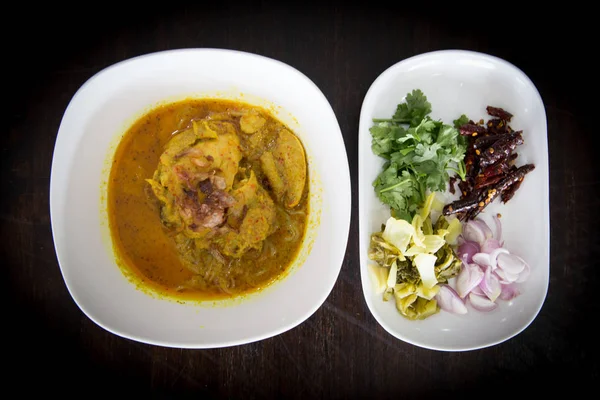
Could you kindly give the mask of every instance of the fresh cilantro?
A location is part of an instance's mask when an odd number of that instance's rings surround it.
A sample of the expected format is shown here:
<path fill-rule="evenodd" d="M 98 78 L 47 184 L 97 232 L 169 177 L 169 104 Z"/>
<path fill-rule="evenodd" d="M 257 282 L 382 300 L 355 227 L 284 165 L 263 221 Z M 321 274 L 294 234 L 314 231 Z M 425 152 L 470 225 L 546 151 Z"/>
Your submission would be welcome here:
<path fill-rule="evenodd" d="M 405 102 L 398 105 L 395 113 L 393 117 L 394 120 L 404 121 L 408 123 L 412 126 L 417 125 L 422 121 L 425 116 L 431 113 L 431 104 L 428 102 L 426 97 L 421 90 L 417 89 L 407 94 Z"/>
<path fill-rule="evenodd" d="M 428 102 L 426 97 L 421 90 L 417 89 L 407 94 L 405 102 L 398 104 L 396 111 L 391 119 L 374 119 L 373 122 L 392 122 L 398 124 L 403 123 L 412 126 L 418 125 L 427 114 L 431 113 L 431 104 Z"/>
<path fill-rule="evenodd" d="M 373 183 L 376 194 L 383 203 L 390 206 L 393 216 L 411 221 L 414 213 L 426 197 L 426 191 L 444 191 L 450 177 L 449 173 L 456 173 L 464 180 L 465 174 L 464 156 L 466 149 L 466 139 L 459 134 L 457 127 L 469 121 L 465 115 L 454 121 L 454 127 L 432 119 L 428 116 L 431 112 L 431 105 L 421 90 L 416 89 L 407 94 L 405 102 L 398 105 L 396 111 L 391 119 L 373 119 L 374 125 L 369 129 L 372 136 L 372 151 L 377 155 L 387 160 L 382 171 Z"/>
<path fill-rule="evenodd" d="M 469 122 L 469 118 L 464 114 L 462 114 L 459 118 L 453 121 L 454 125 L 454 127 L 458 129 L 463 125 L 467 124 Z"/>
<path fill-rule="evenodd" d="M 375 154 L 385 158 L 389 158 L 389 154 L 393 152 L 395 149 L 397 139 L 405 135 L 405 129 L 401 126 L 392 124 L 388 122 L 383 122 L 371 127 L 370 130 L 372 137 L 372 150 Z"/>

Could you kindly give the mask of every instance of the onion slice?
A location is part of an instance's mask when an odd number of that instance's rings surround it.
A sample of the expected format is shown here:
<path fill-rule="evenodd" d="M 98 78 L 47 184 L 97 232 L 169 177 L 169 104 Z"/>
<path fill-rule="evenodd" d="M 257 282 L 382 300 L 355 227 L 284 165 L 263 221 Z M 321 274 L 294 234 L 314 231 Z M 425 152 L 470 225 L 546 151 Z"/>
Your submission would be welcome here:
<path fill-rule="evenodd" d="M 524 269 L 526 264 L 524 260 L 517 256 L 513 254 L 506 253 L 498 254 L 497 261 L 497 266 L 506 272 L 515 275 L 519 275 Z"/>
<path fill-rule="evenodd" d="M 497 268 L 494 272 L 497 276 L 501 284 L 507 284 L 515 282 L 519 277 L 518 275 L 515 275 L 507 272 L 499 268 Z"/>
<path fill-rule="evenodd" d="M 476 264 L 463 263 L 463 265 L 459 274 L 456 281 L 456 290 L 460 297 L 463 298 L 475 287 L 478 286 L 484 277 L 484 273 L 478 265 Z"/>
<path fill-rule="evenodd" d="M 482 244 L 481 248 L 481 252 L 486 253 L 490 253 L 495 250 L 501 247 L 500 243 L 497 239 L 491 238 L 489 239 L 488 239 Z"/>
<path fill-rule="evenodd" d="M 480 286 L 480 284 L 472 289 L 470 293 L 485 297 L 486 296 L 484 292 L 482 290 Z"/>
<path fill-rule="evenodd" d="M 507 301 L 511 300 L 521 294 L 516 284 L 512 283 L 504 285 L 501 285 L 501 292 L 499 296 L 500 299 Z"/>
<path fill-rule="evenodd" d="M 510 252 L 504 248 L 501 247 L 492 251 L 490 254 L 490 265 L 494 271 L 497 267 L 497 259 L 499 255 L 499 254 L 503 253 L 507 254 Z"/>
<path fill-rule="evenodd" d="M 488 266 L 485 270 L 484 277 L 480 283 L 479 286 L 485 295 L 493 302 L 494 302 L 501 292 L 501 285 L 496 275 L 492 273 L 492 268 Z"/>
<path fill-rule="evenodd" d="M 486 297 L 480 296 L 470 293 L 469 296 L 469 303 L 477 310 L 485 312 L 491 311 L 497 308 L 497 304 Z"/>
<path fill-rule="evenodd" d="M 471 241 L 464 241 L 460 246 L 458 250 L 458 254 L 460 259 L 467 263 L 472 263 L 472 256 L 480 251 L 478 243 Z"/>
<path fill-rule="evenodd" d="M 446 284 L 440 286 L 439 290 L 435 297 L 436 301 L 440 308 L 446 311 L 457 314 L 467 314 L 467 308 L 465 304 L 463 299 L 460 298 L 455 290 L 450 286 Z"/>
<path fill-rule="evenodd" d="M 463 230 L 462 235 L 466 241 L 471 241 L 475 242 L 481 245 L 486 239 L 486 233 L 482 227 L 483 224 L 480 223 L 476 220 L 472 220 L 463 225 Z"/>
<path fill-rule="evenodd" d="M 490 255 L 484 252 L 479 252 L 481 253 L 477 253 L 472 256 L 472 261 L 482 267 L 492 266 L 491 265 Z"/>
<path fill-rule="evenodd" d="M 480 219 L 475 219 L 477 220 L 472 220 L 471 223 L 476 224 L 479 228 L 484 234 L 484 241 L 491 238 L 493 238 L 493 234 L 491 230 L 487 224 L 482 220 Z"/>
<path fill-rule="evenodd" d="M 526 281 L 528 278 L 530 274 L 530 267 L 526 262 L 523 270 L 519 275 L 515 282 L 517 283 L 521 283 Z"/>
<path fill-rule="evenodd" d="M 500 220 L 497 215 L 494 215 L 493 218 L 495 225 L 496 232 L 494 236 L 497 241 L 502 244 L 502 226 Z"/>

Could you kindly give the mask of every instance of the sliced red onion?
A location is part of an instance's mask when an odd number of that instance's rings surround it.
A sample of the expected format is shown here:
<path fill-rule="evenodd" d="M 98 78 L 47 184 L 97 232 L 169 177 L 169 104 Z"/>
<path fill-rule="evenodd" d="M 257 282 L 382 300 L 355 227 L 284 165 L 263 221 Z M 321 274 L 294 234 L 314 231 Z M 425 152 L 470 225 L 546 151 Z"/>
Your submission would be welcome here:
<path fill-rule="evenodd" d="M 493 238 L 493 233 L 492 231 L 486 223 L 481 219 L 475 219 L 477 220 L 473 220 L 470 222 L 478 226 L 484 234 L 484 240 L 488 239 Z M 483 240 L 482 242 L 479 243 L 483 243 Z"/>
<path fill-rule="evenodd" d="M 491 262 L 490 259 L 489 254 L 488 254 L 484 252 L 479 252 L 481 253 L 477 253 L 472 256 L 472 261 L 483 267 L 491 266 Z"/>
<path fill-rule="evenodd" d="M 492 302 L 496 300 L 496 298 L 500 295 L 501 291 L 501 285 L 496 275 L 492 273 L 492 267 L 486 267 L 485 270 L 484 277 L 480 283 L 479 286 L 483 292 Z"/>
<path fill-rule="evenodd" d="M 493 218 L 495 224 L 496 232 L 494 236 L 496 240 L 500 243 L 502 243 L 502 226 L 500 220 L 497 215 L 494 215 Z"/>
<path fill-rule="evenodd" d="M 501 292 L 499 296 L 500 299 L 507 301 L 511 300 L 516 297 L 520 295 L 520 291 L 515 283 L 511 283 L 509 284 L 501 285 Z"/>
<path fill-rule="evenodd" d="M 464 261 L 462 262 L 471 263 L 472 261 L 472 256 L 480 251 L 479 245 L 475 242 L 471 241 L 466 241 L 461 245 L 459 246 L 458 253 L 459 257 Z"/>
<path fill-rule="evenodd" d="M 497 239 L 491 238 L 485 241 L 481 247 L 481 252 L 484 253 L 491 253 L 492 251 L 502 247 Z"/>
<path fill-rule="evenodd" d="M 530 267 L 526 262 L 524 268 L 521 272 L 515 282 L 520 283 L 525 282 L 528 278 L 530 274 Z"/>
<path fill-rule="evenodd" d="M 486 312 L 494 310 L 497 306 L 497 304 L 486 297 L 480 296 L 470 293 L 469 296 L 469 301 L 472 306 L 477 310 Z"/>
<path fill-rule="evenodd" d="M 475 294 L 481 296 L 486 296 L 484 292 L 482 290 L 480 286 L 480 284 L 472 289 L 470 293 Z"/>
<path fill-rule="evenodd" d="M 438 292 L 435 296 L 436 301 L 440 308 L 446 311 L 457 314 L 467 314 L 467 308 L 465 304 L 463 299 L 461 299 L 453 288 L 448 285 L 440 285 L 440 288 Z"/>
<path fill-rule="evenodd" d="M 484 274 L 480 267 L 476 264 L 463 263 L 463 265 L 459 274 L 456 281 L 456 290 L 460 297 L 463 298 L 475 287 L 483 280 Z"/>
<path fill-rule="evenodd" d="M 512 274 L 509 273 L 499 268 L 497 268 L 494 272 L 497 276 L 501 284 L 509 284 L 515 282 L 519 277 L 518 275 Z"/>
<path fill-rule="evenodd" d="M 463 225 L 462 234 L 465 240 L 470 241 L 477 242 L 480 246 L 486 239 L 486 233 L 483 229 L 481 224 L 476 222 L 476 220 L 472 220 Z"/>
<path fill-rule="evenodd" d="M 497 258 L 499 254 L 504 253 L 509 253 L 509 251 L 503 248 L 499 248 L 494 250 L 490 253 L 490 264 L 493 270 L 497 268 Z"/>
<path fill-rule="evenodd" d="M 500 268 L 505 272 L 515 275 L 519 275 L 524 269 L 526 264 L 524 260 L 517 256 L 513 254 L 505 253 L 500 253 L 497 258 L 497 264 L 498 268 Z"/>

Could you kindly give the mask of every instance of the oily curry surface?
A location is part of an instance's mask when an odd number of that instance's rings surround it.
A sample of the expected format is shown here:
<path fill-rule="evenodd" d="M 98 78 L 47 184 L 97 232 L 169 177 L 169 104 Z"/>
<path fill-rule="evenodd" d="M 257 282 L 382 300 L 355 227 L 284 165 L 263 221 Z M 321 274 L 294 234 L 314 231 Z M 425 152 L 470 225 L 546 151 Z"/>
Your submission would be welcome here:
<path fill-rule="evenodd" d="M 303 241 L 306 227 L 308 184 L 305 153 L 301 143 L 291 130 L 262 108 L 228 100 L 194 99 L 161 106 L 144 115 L 126 132 L 117 149 L 111 169 L 108 187 L 108 207 L 109 223 L 115 249 L 122 265 L 141 281 L 160 293 L 179 298 L 204 300 L 231 297 L 263 288 L 285 272 L 296 257 Z"/>

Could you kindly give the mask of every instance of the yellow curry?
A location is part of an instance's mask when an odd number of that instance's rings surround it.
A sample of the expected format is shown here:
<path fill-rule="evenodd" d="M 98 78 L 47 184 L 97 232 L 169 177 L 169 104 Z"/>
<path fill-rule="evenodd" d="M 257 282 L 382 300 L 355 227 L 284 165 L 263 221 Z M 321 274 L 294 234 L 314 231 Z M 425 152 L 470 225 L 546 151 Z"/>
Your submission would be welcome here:
<path fill-rule="evenodd" d="M 160 106 L 139 119 L 125 134 L 116 151 L 111 169 L 108 187 L 108 212 L 110 229 L 115 249 L 123 265 L 148 286 L 166 295 L 189 299 L 211 299 L 231 297 L 263 288 L 285 272 L 297 256 L 303 240 L 307 223 L 308 183 L 305 153 L 301 143 L 292 131 L 265 109 L 232 100 L 194 99 Z"/>

